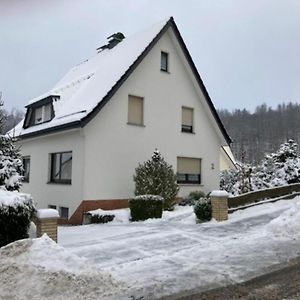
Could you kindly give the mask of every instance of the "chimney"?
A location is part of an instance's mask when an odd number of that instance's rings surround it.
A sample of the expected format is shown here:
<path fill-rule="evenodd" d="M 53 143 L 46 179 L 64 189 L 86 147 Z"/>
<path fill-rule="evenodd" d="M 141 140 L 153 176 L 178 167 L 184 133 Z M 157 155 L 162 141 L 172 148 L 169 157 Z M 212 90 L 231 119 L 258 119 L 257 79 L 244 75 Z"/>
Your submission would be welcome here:
<path fill-rule="evenodd" d="M 125 38 L 124 34 L 120 32 L 118 32 L 113 34 L 106 39 L 110 40 L 108 42 L 108 44 L 102 46 L 98 48 L 97 47 L 98 52 L 99 52 L 105 49 L 111 49 L 117 45 L 119 43 Z"/>

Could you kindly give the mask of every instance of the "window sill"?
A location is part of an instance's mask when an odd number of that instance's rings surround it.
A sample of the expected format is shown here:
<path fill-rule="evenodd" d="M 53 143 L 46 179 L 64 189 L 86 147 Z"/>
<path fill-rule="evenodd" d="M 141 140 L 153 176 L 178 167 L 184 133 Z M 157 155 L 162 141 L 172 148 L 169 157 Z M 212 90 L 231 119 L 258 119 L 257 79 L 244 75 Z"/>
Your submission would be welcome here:
<path fill-rule="evenodd" d="M 47 182 L 47 184 L 51 184 L 58 185 L 56 184 L 61 185 L 72 185 L 72 183 L 70 182 L 59 181 L 61 182 L 48 181 L 50 182 Z"/>
<path fill-rule="evenodd" d="M 127 122 L 127 125 L 130 125 L 140 127 L 147 127 L 143 124 L 138 124 Z"/>
<path fill-rule="evenodd" d="M 167 70 L 160 69 L 161 72 L 168 74 L 169 74 L 171 73 Z"/>
<path fill-rule="evenodd" d="M 185 131 L 183 131 L 181 130 L 182 133 L 193 134 L 195 134 L 194 130 L 193 132 Z"/>
<path fill-rule="evenodd" d="M 180 186 L 199 186 L 203 187 L 204 185 L 201 183 L 176 183 Z"/>

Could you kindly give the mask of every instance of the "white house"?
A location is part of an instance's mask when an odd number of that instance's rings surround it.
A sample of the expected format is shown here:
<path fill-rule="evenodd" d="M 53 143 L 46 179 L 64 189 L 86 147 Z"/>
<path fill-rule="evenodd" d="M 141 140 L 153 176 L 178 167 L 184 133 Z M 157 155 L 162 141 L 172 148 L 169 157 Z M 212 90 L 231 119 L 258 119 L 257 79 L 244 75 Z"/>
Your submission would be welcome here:
<path fill-rule="evenodd" d="M 23 185 L 22 191 L 31 193 L 40 207 L 58 208 L 62 217 L 75 225 L 81 222 L 83 212 L 97 208 L 110 209 L 128 206 L 128 200 L 134 193 L 133 175 L 138 164 L 150 158 L 155 148 L 159 149 L 167 162 L 173 165 L 177 173 L 180 186 L 179 196 L 187 195 L 191 190 L 201 190 L 208 192 L 219 187 L 220 153 L 221 146 L 229 145 L 230 139 L 223 126 L 173 19 L 172 18 L 126 39 L 120 32 L 111 36 L 108 44 L 99 48 L 95 56 L 74 67 L 48 92 L 28 102 L 25 119 L 9 133 L 19 136 L 26 169 L 26 181 Z"/>

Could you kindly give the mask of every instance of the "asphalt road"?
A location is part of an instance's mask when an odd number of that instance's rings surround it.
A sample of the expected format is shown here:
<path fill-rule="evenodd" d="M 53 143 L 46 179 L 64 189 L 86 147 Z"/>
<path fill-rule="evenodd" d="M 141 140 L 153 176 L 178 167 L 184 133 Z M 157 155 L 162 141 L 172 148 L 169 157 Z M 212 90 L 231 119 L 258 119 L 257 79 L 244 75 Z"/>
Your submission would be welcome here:
<path fill-rule="evenodd" d="M 214 300 L 218 299 L 227 300 L 237 299 L 250 300 L 268 299 L 273 300 L 293 300 L 300 299 L 300 258 L 298 258 L 289 263 L 289 265 L 280 269 L 255 278 L 246 282 L 204 292 L 203 293 L 194 291 L 194 293 L 183 295 L 178 295 L 171 299 L 182 300 Z"/>

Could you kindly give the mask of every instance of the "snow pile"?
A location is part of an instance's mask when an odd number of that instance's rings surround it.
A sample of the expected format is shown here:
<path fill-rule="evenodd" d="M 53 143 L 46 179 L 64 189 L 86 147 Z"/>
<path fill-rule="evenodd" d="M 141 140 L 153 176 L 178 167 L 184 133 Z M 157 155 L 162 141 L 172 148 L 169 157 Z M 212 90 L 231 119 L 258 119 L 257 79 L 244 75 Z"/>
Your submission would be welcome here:
<path fill-rule="evenodd" d="M 93 216 L 109 216 L 113 215 L 114 217 L 112 223 L 129 223 L 130 216 L 130 212 L 129 208 L 127 208 L 125 209 L 106 210 L 99 209 L 90 211 L 87 213 L 90 214 Z"/>
<path fill-rule="evenodd" d="M 37 239 L 27 239 L 14 242 L 0 249 L 0 294 L 3 299 L 65 299 L 67 294 L 68 299 L 103 299 L 104 296 L 108 296 L 120 291 L 123 286 L 114 280 L 109 273 L 103 273 L 87 264 L 85 259 L 73 254 L 59 246 L 46 235 Z"/>
<path fill-rule="evenodd" d="M 279 216 L 271 221 L 266 227 L 267 231 L 273 234 L 275 238 L 291 238 L 295 239 L 300 236 L 300 202 L 295 202 L 292 207 L 285 211 Z"/>
<path fill-rule="evenodd" d="M 41 219 L 50 218 L 59 218 L 59 212 L 55 209 L 39 209 L 37 212 L 37 218 Z"/>

